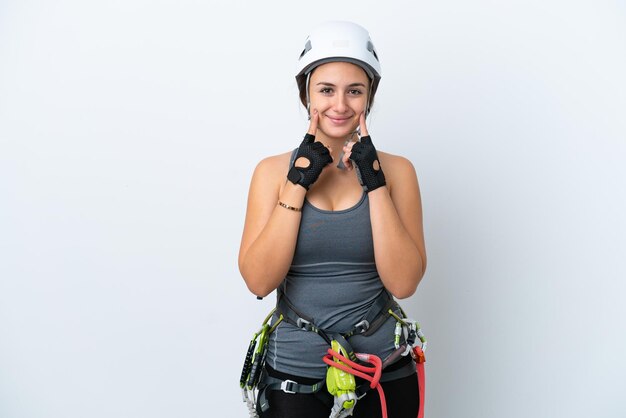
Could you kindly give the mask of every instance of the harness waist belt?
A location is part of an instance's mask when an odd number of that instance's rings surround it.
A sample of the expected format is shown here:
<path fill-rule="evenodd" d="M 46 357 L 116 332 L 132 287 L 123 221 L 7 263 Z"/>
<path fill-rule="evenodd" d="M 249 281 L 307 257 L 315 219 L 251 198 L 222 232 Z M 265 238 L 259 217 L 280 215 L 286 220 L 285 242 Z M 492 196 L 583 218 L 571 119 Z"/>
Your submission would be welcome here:
<path fill-rule="evenodd" d="M 359 334 L 366 336 L 373 334 L 385 321 L 389 315 L 388 311 L 397 307 L 397 303 L 389 293 L 385 289 L 375 300 L 363 319 L 355 325 L 349 332 L 340 334 L 346 339 L 354 335 Z M 331 340 L 331 336 L 337 335 L 337 333 L 333 333 L 317 327 L 314 319 L 298 311 L 288 299 L 283 292 L 279 292 L 276 311 L 289 323 L 301 329 L 314 332 L 318 334 L 330 344 Z"/>

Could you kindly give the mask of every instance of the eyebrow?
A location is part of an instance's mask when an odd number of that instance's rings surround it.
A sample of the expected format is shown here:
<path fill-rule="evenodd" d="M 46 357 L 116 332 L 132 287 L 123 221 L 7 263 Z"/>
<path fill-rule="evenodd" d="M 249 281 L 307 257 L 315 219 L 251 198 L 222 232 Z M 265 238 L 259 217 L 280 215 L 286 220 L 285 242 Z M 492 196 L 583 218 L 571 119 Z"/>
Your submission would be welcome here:
<path fill-rule="evenodd" d="M 347 86 L 350 87 L 355 87 L 359 86 L 362 87 L 366 87 L 366 85 L 362 83 L 358 82 L 356 83 L 352 83 Z M 333 87 L 337 87 L 333 84 L 328 82 L 318 82 L 317 85 L 321 85 Z"/>

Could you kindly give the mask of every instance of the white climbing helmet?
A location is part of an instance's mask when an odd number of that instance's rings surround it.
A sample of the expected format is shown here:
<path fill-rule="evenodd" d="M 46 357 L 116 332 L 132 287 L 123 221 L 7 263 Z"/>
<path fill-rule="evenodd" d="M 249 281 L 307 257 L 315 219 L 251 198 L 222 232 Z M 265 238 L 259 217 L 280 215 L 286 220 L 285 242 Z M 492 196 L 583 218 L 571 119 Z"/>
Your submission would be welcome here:
<path fill-rule="evenodd" d="M 305 45 L 297 63 L 296 77 L 309 73 L 316 67 L 324 63 L 340 61 L 353 63 L 363 68 L 371 79 L 378 81 L 381 77 L 381 68 L 376 51 L 367 30 L 358 24 L 346 21 L 329 21 L 313 29 L 305 41 Z"/>

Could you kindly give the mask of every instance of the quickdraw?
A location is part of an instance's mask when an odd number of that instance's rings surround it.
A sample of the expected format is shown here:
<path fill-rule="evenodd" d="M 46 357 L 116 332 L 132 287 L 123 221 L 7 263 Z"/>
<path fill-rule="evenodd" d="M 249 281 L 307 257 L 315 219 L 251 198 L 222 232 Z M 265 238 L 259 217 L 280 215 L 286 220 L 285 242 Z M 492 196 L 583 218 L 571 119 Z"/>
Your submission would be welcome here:
<path fill-rule="evenodd" d="M 258 332 L 253 335 L 248 348 L 244 362 L 240 379 L 240 387 L 242 391 L 243 400 L 246 404 L 251 418 L 258 418 L 255 404 L 257 393 L 257 389 L 261 374 L 264 365 L 267 348 L 267 344 L 269 336 L 275 329 L 282 320 L 280 316 L 274 325 L 270 324 L 270 320 L 275 312 L 274 308 L 267 316 Z"/>

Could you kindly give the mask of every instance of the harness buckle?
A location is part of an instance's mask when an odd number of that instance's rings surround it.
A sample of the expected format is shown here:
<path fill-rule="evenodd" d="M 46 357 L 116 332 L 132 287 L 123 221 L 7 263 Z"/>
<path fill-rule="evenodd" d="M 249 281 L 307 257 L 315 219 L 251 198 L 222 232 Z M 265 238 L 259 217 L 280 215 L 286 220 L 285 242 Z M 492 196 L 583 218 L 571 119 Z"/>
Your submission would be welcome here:
<path fill-rule="evenodd" d="M 304 319 L 300 317 L 298 317 L 296 323 L 296 325 L 297 327 L 306 331 L 310 331 L 314 328 L 310 321 Z"/>
<path fill-rule="evenodd" d="M 290 380 L 284 380 L 286 381 L 282 381 L 280 388 L 283 392 L 290 394 L 295 394 L 297 393 L 291 389 L 294 387 L 292 386 L 297 384 L 297 382 Z"/>
<path fill-rule="evenodd" d="M 364 319 L 355 325 L 354 330 L 355 328 L 356 333 L 363 333 L 367 331 L 369 329 L 370 325 L 368 321 Z"/>

